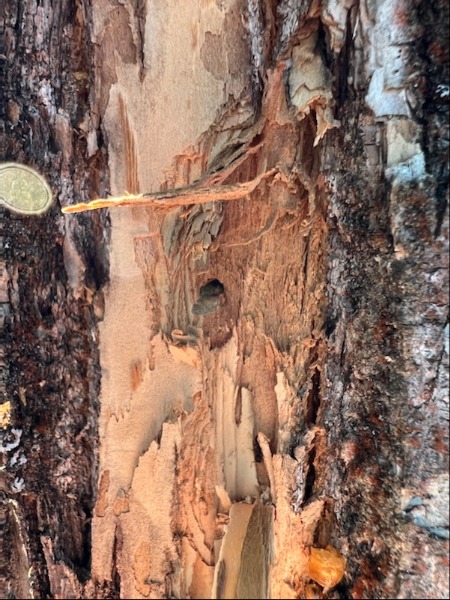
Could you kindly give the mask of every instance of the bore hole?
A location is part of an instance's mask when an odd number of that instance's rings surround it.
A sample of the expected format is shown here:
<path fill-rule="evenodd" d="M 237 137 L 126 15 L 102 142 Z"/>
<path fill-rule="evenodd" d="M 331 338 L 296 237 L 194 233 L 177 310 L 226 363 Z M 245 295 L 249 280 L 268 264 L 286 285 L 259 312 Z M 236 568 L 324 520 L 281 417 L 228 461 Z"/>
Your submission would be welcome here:
<path fill-rule="evenodd" d="M 221 299 L 225 289 L 223 284 L 217 279 L 212 279 L 202 286 L 200 287 L 199 296 L 193 307 L 194 314 L 200 314 L 205 315 L 217 309 L 221 304 Z"/>
<path fill-rule="evenodd" d="M 224 285 L 217 279 L 213 279 L 201 287 L 200 288 L 200 298 L 204 298 L 218 296 L 224 293 Z"/>

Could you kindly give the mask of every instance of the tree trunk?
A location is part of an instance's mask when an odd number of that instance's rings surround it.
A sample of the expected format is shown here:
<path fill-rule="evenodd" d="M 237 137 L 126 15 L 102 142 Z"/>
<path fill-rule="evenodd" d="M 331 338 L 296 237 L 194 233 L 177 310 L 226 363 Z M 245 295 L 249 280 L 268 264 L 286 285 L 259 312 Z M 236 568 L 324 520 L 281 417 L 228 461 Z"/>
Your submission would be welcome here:
<path fill-rule="evenodd" d="M 441 0 L 417 1 L 195 0 L 187 2 L 139 0 L 4 0 L 0 13 L 6 57 L 2 160 L 29 165 L 48 179 L 55 201 L 43 216 L 23 216 L 2 207 L 0 293 L 2 328 L 0 437 L 3 463 L 0 478 L 2 543 L 0 590 L 1 597 L 39 598 L 448 598 L 448 351 L 444 344 L 448 314 L 448 89 L 447 4 Z M 119 196 L 126 206 L 67 215 L 92 199 Z"/>

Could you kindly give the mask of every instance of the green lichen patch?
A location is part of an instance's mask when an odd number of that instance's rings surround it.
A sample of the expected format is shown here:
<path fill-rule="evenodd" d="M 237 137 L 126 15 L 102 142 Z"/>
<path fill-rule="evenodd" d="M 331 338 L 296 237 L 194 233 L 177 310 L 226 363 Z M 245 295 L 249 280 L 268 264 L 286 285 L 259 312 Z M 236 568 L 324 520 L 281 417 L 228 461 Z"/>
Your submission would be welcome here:
<path fill-rule="evenodd" d="M 49 208 L 53 200 L 51 191 L 49 186 L 43 177 L 33 169 L 24 165 L 16 163 L 2 163 L 0 166 L 0 205 L 4 205 L 9 209 L 15 212 L 22 214 L 34 215 L 43 213 Z"/>

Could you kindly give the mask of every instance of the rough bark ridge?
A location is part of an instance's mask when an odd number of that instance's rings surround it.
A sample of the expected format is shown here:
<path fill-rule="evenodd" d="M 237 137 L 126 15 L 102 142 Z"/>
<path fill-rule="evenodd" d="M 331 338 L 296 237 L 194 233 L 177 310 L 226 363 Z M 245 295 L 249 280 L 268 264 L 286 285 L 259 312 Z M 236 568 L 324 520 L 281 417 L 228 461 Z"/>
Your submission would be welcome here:
<path fill-rule="evenodd" d="M 385 3 L 378 10 L 372 43 L 384 84 L 378 88 L 376 69 L 368 87 L 358 68 L 358 37 L 352 43 L 348 29 L 345 42 L 349 71 L 339 74 L 355 85 L 342 87 L 338 118 L 347 125 L 329 136 L 328 144 L 341 150 L 324 168 L 335 187 L 329 207 L 329 256 L 334 258 L 328 273 L 328 305 L 327 330 L 331 332 L 325 369 L 327 385 L 323 417 L 328 443 L 324 491 L 337 499 L 335 506 L 342 551 L 348 557 L 347 572 L 352 574 L 338 591 L 352 597 L 442 597 L 448 588 L 448 502 L 448 98 L 448 53 L 442 28 L 448 24 L 448 6 L 438 3 Z M 371 48 L 360 28 L 360 45 Z"/>
<path fill-rule="evenodd" d="M 97 117 L 91 113 L 91 87 L 93 83 L 92 48 L 86 23 L 91 20 L 89 3 L 24 1 L 6 0 L 1 6 L 2 55 L 7 58 L 1 81 L 1 160 L 21 162 L 35 168 L 46 177 L 55 195 L 55 203 L 47 214 L 35 218 L 16 215 L 0 207 L 1 247 L 1 341 L 3 426 L 0 431 L 2 468 L 0 478 L 2 543 L 0 597 L 47 597 L 64 594 L 65 580 L 88 580 L 91 557 L 91 521 L 96 492 L 100 372 L 95 307 L 101 304 L 101 289 L 108 277 L 107 215 L 96 214 L 93 219 L 69 220 L 60 214 L 60 199 L 86 198 L 106 193 L 107 158 Z"/>
<path fill-rule="evenodd" d="M 329 2 L 233 0 L 159 3 L 153 0 L 80 2 L 7 2 L 2 10 L 8 67 L 5 106 L 6 159 L 26 162 L 46 174 L 58 200 L 50 212 L 38 220 L 2 213 L 4 266 L 2 273 L 5 401 L 2 405 L 1 514 L 5 591 L 21 597 L 364 598 L 448 597 L 448 350 L 443 346 L 448 307 L 448 104 L 447 5 L 439 0 L 412 4 L 403 0 Z M 111 229 L 102 211 L 62 217 L 58 209 L 105 195 L 107 173 L 112 195 L 149 193 L 159 206 L 134 205 L 110 211 Z M 339 585 L 311 557 L 330 544 L 346 558 L 345 576 Z M 185 202 L 174 200 L 171 189 L 184 188 Z"/>

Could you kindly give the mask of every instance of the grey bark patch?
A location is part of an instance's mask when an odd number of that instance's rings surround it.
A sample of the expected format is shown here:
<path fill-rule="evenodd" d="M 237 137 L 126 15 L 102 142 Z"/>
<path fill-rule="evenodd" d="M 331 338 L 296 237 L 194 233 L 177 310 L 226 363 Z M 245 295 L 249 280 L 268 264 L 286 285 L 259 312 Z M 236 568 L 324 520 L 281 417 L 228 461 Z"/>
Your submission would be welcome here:
<path fill-rule="evenodd" d="M 201 48 L 200 55 L 203 63 L 205 67 L 216 79 L 223 80 L 227 77 L 227 65 L 224 59 L 223 43 L 220 35 L 213 34 L 210 32 L 206 32 L 205 36 L 205 40 Z"/>

